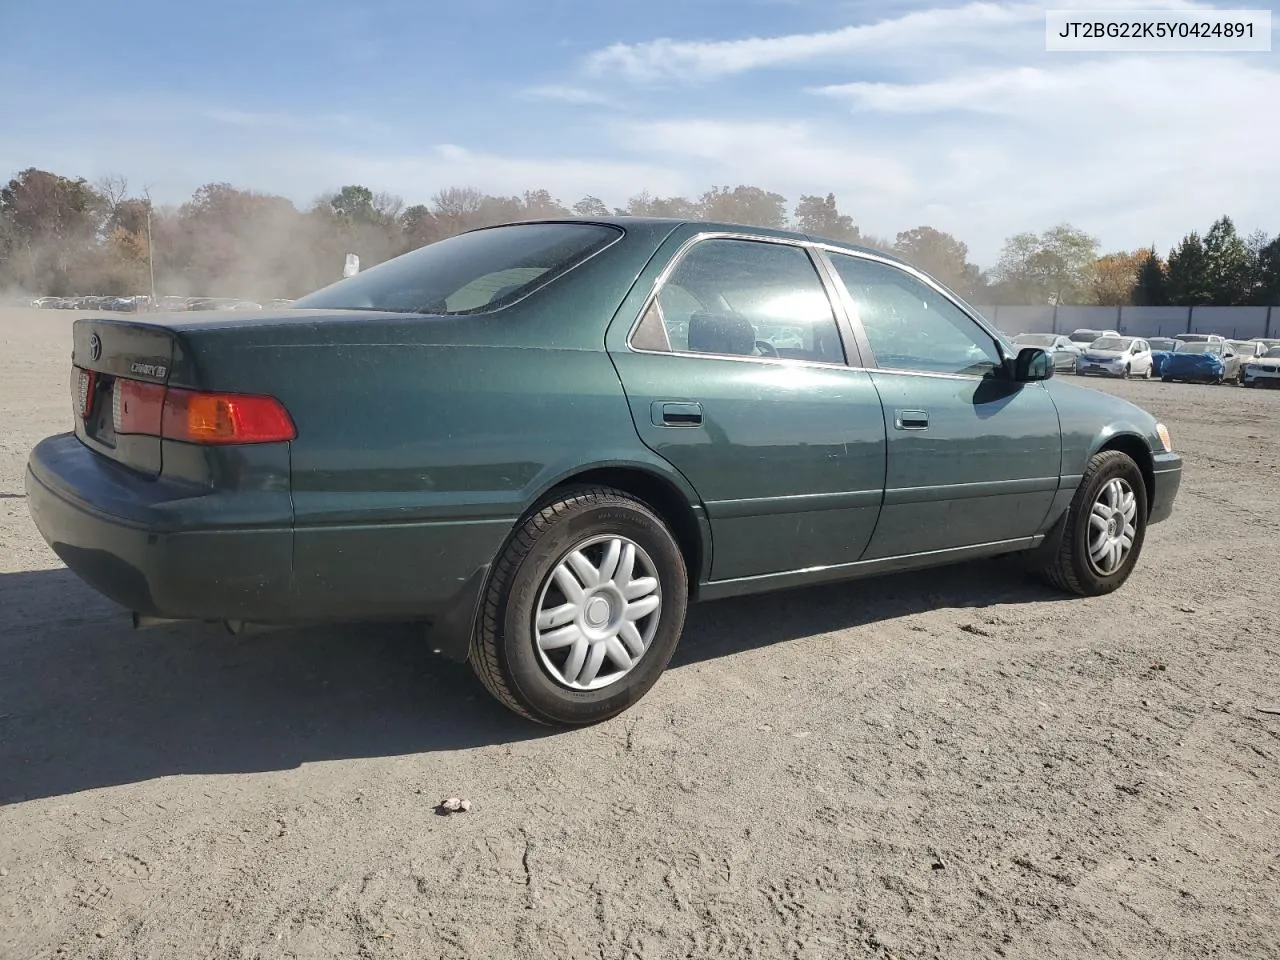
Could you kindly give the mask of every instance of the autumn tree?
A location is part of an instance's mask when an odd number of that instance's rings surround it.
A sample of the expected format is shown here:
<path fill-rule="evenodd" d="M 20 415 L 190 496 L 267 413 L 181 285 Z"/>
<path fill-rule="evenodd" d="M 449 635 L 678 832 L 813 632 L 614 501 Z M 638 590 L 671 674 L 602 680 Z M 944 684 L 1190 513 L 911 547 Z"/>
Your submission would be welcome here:
<path fill-rule="evenodd" d="M 1101 306 L 1123 306 L 1132 304 L 1132 292 L 1142 265 L 1154 251 L 1145 247 L 1131 252 L 1120 251 L 1102 255 L 1095 263 L 1092 285 L 1092 303 Z"/>
<path fill-rule="evenodd" d="M 801 195 L 794 211 L 794 222 L 797 230 L 808 235 L 852 243 L 858 243 L 860 239 L 860 232 L 852 217 L 839 211 L 835 195 L 829 192 L 825 197 L 814 195 Z"/>
<path fill-rule="evenodd" d="M 683 219 L 695 218 L 699 216 L 698 206 L 684 197 L 670 197 L 666 198 L 654 197 L 646 190 L 628 199 L 626 207 L 617 211 L 619 215 L 643 217 L 659 217 Z"/>
<path fill-rule="evenodd" d="M 399 218 L 399 226 L 403 239 L 405 250 L 414 249 L 442 238 L 443 234 L 441 226 L 430 208 L 424 204 L 416 204 L 404 209 Z"/>
<path fill-rule="evenodd" d="M 700 218 L 711 221 L 775 228 L 784 227 L 786 220 L 786 197 L 754 186 L 741 185 L 731 189 L 727 186 L 715 187 L 702 194 L 697 203 L 697 211 Z"/>
<path fill-rule="evenodd" d="M 1088 301 L 1093 282 L 1098 240 L 1065 222 L 1040 234 L 1020 233 L 1007 240 L 999 262 L 992 272 L 1000 302 L 1034 304 L 1079 304 Z"/>
<path fill-rule="evenodd" d="M 105 201 L 83 178 L 72 179 L 35 168 L 29 168 L 18 173 L 0 191 L 0 217 L 9 222 L 4 231 L 10 261 L 11 281 L 25 288 L 68 293 L 70 277 L 92 249 L 103 220 Z"/>
<path fill-rule="evenodd" d="M 981 272 L 975 264 L 968 262 L 968 246 L 950 234 L 928 226 L 921 226 L 897 234 L 892 251 L 963 297 L 972 297 L 981 288 Z"/>

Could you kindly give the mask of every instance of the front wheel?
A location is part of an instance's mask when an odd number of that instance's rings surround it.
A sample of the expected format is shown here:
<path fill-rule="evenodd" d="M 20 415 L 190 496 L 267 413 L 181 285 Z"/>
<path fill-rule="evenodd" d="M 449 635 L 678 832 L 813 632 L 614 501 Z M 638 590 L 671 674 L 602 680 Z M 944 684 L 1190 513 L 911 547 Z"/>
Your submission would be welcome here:
<path fill-rule="evenodd" d="M 1035 571 L 1053 587 L 1082 596 L 1100 596 L 1116 590 L 1127 580 L 1140 554 L 1144 542 L 1147 512 L 1147 492 L 1139 466 L 1127 454 L 1117 451 L 1103 451 L 1092 458 L 1064 519 L 1061 540 L 1056 553 Z"/>
<path fill-rule="evenodd" d="M 496 562 L 468 657 L 480 681 L 506 707 L 534 721 L 563 726 L 585 726 L 613 717 L 641 698 L 667 667 L 683 628 L 688 596 L 687 572 L 681 551 L 666 525 L 649 507 L 625 493 L 608 487 L 572 487 L 525 518 Z"/>

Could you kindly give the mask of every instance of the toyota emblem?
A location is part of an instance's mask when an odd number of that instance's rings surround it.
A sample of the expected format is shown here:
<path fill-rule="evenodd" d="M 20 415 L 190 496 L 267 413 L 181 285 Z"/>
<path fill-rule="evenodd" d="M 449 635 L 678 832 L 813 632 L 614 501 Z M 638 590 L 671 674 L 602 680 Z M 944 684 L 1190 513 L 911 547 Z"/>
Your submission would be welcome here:
<path fill-rule="evenodd" d="M 91 335 L 89 342 L 89 349 L 90 359 L 96 362 L 101 358 L 102 350 L 102 343 L 99 334 L 95 333 Z"/>

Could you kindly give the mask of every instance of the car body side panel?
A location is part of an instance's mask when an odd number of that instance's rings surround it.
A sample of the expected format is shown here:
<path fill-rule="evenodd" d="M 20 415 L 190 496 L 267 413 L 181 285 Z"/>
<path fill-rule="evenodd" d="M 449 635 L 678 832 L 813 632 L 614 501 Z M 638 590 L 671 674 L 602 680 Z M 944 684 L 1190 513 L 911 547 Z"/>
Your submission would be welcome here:
<path fill-rule="evenodd" d="M 495 554 L 515 521 L 551 481 L 577 465 L 649 458 L 637 437 L 614 369 L 603 350 L 529 350 L 521 348 L 401 345 L 360 351 L 361 378 L 371 389 L 332 389 L 349 372 L 342 351 L 299 347 L 293 363 L 311 374 L 277 393 L 294 415 L 299 431 L 292 458 L 296 538 L 295 580 L 298 593 L 320 606 L 341 587 L 357 605 L 392 607 L 431 604 Z"/>
<path fill-rule="evenodd" d="M 718 580 L 854 561 L 860 557 L 873 531 L 880 510 L 885 466 L 884 429 L 878 394 L 865 371 L 832 366 L 761 363 L 691 356 L 629 353 L 613 355 L 626 387 L 634 421 L 647 446 L 676 466 L 698 492 L 706 508 L 714 544 L 711 578 Z M 700 404 L 703 420 L 695 426 L 665 426 L 652 408 L 669 401 Z"/>
<path fill-rule="evenodd" d="M 877 370 L 872 373 L 883 400 L 889 439 L 889 455 L 884 508 L 866 560 L 964 547 L 1031 536 L 1039 532 L 1059 487 L 1061 452 L 1058 415 L 1051 398 L 1039 383 L 1011 384 L 970 377 L 933 376 Z M 899 426 L 897 412 L 927 412 L 927 429 L 908 429 Z"/>

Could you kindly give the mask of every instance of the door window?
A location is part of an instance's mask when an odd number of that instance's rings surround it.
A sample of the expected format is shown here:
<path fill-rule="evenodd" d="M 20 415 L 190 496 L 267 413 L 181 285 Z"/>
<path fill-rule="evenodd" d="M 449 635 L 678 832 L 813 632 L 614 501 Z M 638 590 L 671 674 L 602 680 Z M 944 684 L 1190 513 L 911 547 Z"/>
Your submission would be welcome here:
<path fill-rule="evenodd" d="M 632 338 L 632 344 L 641 349 L 726 356 L 772 357 L 844 364 L 845 358 L 831 304 L 810 255 L 799 246 L 748 240 L 712 239 L 698 242 L 688 250 L 664 284 Z"/>
<path fill-rule="evenodd" d="M 861 321 L 879 368 L 983 376 L 1002 364 L 1001 355 L 992 337 L 947 298 L 903 270 L 885 263 L 843 254 L 829 253 L 833 266 L 847 290 L 857 317 Z"/>

